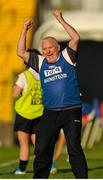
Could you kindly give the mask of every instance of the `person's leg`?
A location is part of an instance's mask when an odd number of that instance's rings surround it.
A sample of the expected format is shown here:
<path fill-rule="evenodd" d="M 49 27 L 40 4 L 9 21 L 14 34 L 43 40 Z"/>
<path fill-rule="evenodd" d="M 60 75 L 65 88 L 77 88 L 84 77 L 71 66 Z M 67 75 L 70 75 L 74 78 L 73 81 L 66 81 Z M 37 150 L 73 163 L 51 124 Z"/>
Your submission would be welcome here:
<path fill-rule="evenodd" d="M 39 125 L 39 127 L 38 131 L 36 135 L 35 153 L 34 167 L 34 173 L 33 177 L 34 179 L 39 178 L 44 179 L 48 178 L 50 171 L 52 163 L 53 158 L 54 146 L 58 136 L 59 132 L 59 130 L 56 131 L 56 125 L 57 113 L 52 111 L 45 110 L 43 117 Z"/>
<path fill-rule="evenodd" d="M 37 118 L 32 120 L 30 129 L 31 139 L 32 144 L 35 145 L 36 139 L 36 133 L 39 127 L 39 124 L 41 120 L 41 117 L 39 117 Z"/>
<path fill-rule="evenodd" d="M 17 168 L 14 172 L 14 174 L 21 174 L 23 173 L 19 171 L 21 170 L 22 171 L 25 171 L 26 168 L 28 163 L 29 155 L 29 146 L 30 136 L 32 133 L 32 122 L 34 121 L 25 118 L 20 115 L 16 113 L 16 118 L 14 124 L 14 130 L 16 133 L 19 143 L 20 147 L 19 162 L 19 168 Z"/>
<path fill-rule="evenodd" d="M 78 109 L 74 109 L 68 110 L 67 114 L 65 111 L 65 115 L 68 120 L 68 122 L 66 122 L 63 128 L 67 143 L 67 145 L 69 156 L 70 163 L 74 174 L 76 178 L 88 178 L 87 167 L 87 165 L 85 157 L 83 151 L 81 147 L 81 126 L 82 128 L 81 118 L 82 114 L 81 113 L 81 108 L 76 108 Z"/>
<path fill-rule="evenodd" d="M 25 171 L 26 170 L 27 162 L 28 164 L 29 154 L 29 141 L 30 135 L 27 133 L 20 131 L 18 131 L 17 134 L 18 139 L 20 147 L 20 151 L 19 158 L 20 159 L 19 163 L 19 167 L 21 171 Z"/>
<path fill-rule="evenodd" d="M 34 146 L 35 144 L 36 138 L 36 134 L 31 134 L 31 141 Z"/>

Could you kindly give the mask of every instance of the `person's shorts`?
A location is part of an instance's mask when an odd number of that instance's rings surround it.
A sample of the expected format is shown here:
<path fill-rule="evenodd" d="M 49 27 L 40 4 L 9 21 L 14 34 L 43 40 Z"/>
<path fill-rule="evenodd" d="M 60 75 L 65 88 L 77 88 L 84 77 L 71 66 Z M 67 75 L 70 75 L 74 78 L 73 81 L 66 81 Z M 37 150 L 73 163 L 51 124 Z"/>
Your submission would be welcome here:
<path fill-rule="evenodd" d="M 14 130 L 15 132 L 20 131 L 26 132 L 27 133 L 32 134 L 36 133 L 40 120 L 41 122 L 41 117 L 35 119 L 29 120 L 31 119 L 27 119 L 23 117 L 16 113 L 16 116 L 14 124 Z"/>

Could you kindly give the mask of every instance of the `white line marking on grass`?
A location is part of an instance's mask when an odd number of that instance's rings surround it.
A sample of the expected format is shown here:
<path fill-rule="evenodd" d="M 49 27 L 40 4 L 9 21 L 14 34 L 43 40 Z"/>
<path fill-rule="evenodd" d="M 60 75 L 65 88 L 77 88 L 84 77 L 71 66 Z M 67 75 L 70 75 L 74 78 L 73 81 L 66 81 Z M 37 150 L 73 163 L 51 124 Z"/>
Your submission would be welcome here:
<path fill-rule="evenodd" d="M 8 162 L 2 163 L 1 162 L 0 167 L 5 167 L 16 163 L 20 160 L 16 159 L 14 160 L 12 160 Z M 34 157 L 35 156 L 30 156 L 29 160 L 32 160 Z"/>
<path fill-rule="evenodd" d="M 11 165 L 19 161 L 17 160 L 11 160 L 11 161 L 3 163 L 0 164 L 0 167 L 3 167 Z"/>
<path fill-rule="evenodd" d="M 18 160 L 20 159 L 14 159 L 16 160 L 7 161 L 9 162 L 0 163 L 0 168 L 10 166 L 8 165 L 12 165 L 20 161 Z M 65 146 L 64 149 L 63 154 L 67 154 L 67 150 Z M 34 155 L 30 156 L 29 160 L 31 160 L 35 157 L 33 156 Z"/>

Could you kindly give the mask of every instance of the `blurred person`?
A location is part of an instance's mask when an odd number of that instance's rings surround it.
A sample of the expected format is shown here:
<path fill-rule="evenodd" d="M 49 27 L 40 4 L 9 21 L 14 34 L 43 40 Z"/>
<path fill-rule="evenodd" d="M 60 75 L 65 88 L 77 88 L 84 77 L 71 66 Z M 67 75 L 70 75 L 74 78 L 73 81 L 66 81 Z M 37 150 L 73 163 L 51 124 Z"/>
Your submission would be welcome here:
<path fill-rule="evenodd" d="M 64 50 L 60 52 L 60 46 L 57 41 L 54 37 L 45 37 L 42 41 L 42 55 L 34 54 L 27 52 L 26 47 L 26 36 L 28 31 L 33 25 L 31 19 L 24 23 L 24 24 L 18 44 L 17 51 L 17 55 L 21 57 L 25 61 L 35 70 L 40 73 L 40 77 L 43 95 L 43 99 L 44 109 L 42 120 L 39 125 L 39 130 L 37 136 L 35 149 L 34 172 L 33 178 L 48 178 L 50 173 L 53 157 L 54 147 L 61 128 L 63 129 L 65 135 L 67 147 L 69 155 L 69 161 L 71 165 L 75 178 L 88 178 L 88 173 L 86 160 L 81 145 L 81 129 L 82 125 L 81 118 L 82 120 L 81 102 L 79 86 L 77 76 L 77 70 L 76 66 L 77 58 L 77 53 L 80 37 L 76 30 L 69 24 L 65 20 L 62 15 L 62 12 L 58 11 L 54 11 L 53 14 L 54 16 L 63 27 L 70 37 L 70 40 L 67 46 Z"/>
<path fill-rule="evenodd" d="M 39 121 L 40 123 L 42 112 L 43 114 L 42 96 L 40 83 L 39 74 L 31 68 L 28 67 L 28 65 L 26 69 L 24 72 L 20 73 L 16 82 L 13 89 L 13 97 L 15 100 L 15 105 L 16 117 L 14 125 L 14 130 L 16 133 L 19 143 L 20 147 L 19 162 L 19 166 L 14 172 L 14 174 L 25 174 L 26 172 L 26 168 L 28 163 L 29 157 L 29 144 L 31 139 L 33 145 L 35 145 L 36 132 Z M 35 53 L 33 52 L 39 53 L 37 50 L 33 49 L 27 51 L 30 52 Z"/>
<path fill-rule="evenodd" d="M 82 102 L 82 127 L 85 128 L 88 122 L 88 116 L 89 118 L 88 114 L 89 116 L 92 111 L 92 105 L 90 103 L 86 102 Z"/>
<path fill-rule="evenodd" d="M 101 121 L 101 122 L 103 126 L 103 101 L 101 102 L 100 103 L 99 109 L 100 113 L 100 115 L 101 119 L 100 117 Z"/>

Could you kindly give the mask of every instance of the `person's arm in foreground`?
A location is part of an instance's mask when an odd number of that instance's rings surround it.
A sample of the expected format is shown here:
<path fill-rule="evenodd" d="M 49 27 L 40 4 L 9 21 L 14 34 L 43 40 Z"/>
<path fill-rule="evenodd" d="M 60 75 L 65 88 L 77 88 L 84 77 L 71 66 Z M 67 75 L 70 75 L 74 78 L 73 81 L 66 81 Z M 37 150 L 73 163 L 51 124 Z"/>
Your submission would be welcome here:
<path fill-rule="evenodd" d="M 70 40 L 68 46 L 75 51 L 77 51 L 78 46 L 80 39 L 80 37 L 77 31 L 69 24 L 65 21 L 62 15 L 62 12 L 61 11 L 57 11 L 57 10 L 53 12 L 54 17 L 56 17 L 56 18 L 59 22 L 64 28 L 69 35 L 71 39 Z"/>
<path fill-rule="evenodd" d="M 22 88 L 19 86 L 15 84 L 13 88 L 13 99 L 15 100 L 19 98 L 22 92 Z"/>
<path fill-rule="evenodd" d="M 26 49 L 26 39 L 27 31 L 33 26 L 33 22 L 30 20 L 29 20 L 25 22 L 23 28 L 18 42 L 17 51 L 17 55 L 23 59 L 24 61 L 28 62 L 29 57 L 29 53 Z"/>
<path fill-rule="evenodd" d="M 13 99 L 16 100 L 21 96 L 22 92 L 24 87 L 25 77 L 23 73 L 19 74 L 19 75 L 17 79 L 13 88 Z"/>

